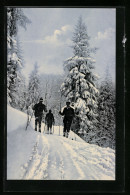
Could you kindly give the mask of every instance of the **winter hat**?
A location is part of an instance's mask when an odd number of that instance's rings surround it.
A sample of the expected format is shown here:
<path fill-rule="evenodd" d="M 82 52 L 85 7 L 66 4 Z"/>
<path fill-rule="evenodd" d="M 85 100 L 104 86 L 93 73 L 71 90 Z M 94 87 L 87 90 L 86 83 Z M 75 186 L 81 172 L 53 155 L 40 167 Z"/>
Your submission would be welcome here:
<path fill-rule="evenodd" d="M 43 101 L 43 98 L 41 96 L 40 101 Z"/>

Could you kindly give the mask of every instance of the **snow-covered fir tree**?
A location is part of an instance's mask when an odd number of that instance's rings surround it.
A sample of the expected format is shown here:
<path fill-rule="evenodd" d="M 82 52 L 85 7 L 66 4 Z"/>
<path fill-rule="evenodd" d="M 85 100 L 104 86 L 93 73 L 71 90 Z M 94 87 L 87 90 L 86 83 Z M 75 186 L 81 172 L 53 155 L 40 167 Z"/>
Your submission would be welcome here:
<path fill-rule="evenodd" d="M 36 62 L 34 65 L 34 69 L 31 73 L 29 79 L 28 89 L 27 94 L 27 101 L 26 99 L 27 103 L 27 110 L 29 106 L 30 107 L 32 108 L 33 105 L 37 103 L 38 103 L 39 100 L 41 95 L 40 84 L 40 79 L 38 73 L 38 66 Z"/>
<path fill-rule="evenodd" d="M 16 85 L 17 93 L 15 93 L 15 100 L 16 104 L 15 108 L 19 109 L 20 110 L 25 112 L 26 110 L 26 101 L 27 91 L 27 87 L 25 82 L 25 78 L 21 73 L 20 77 L 16 80 Z"/>
<path fill-rule="evenodd" d="M 26 109 L 26 97 L 27 89 L 26 80 L 23 74 L 22 75 L 22 70 L 24 66 L 23 51 L 22 53 L 21 44 L 18 36 L 16 37 L 17 45 L 17 55 L 20 60 L 21 58 L 21 67 L 19 67 L 19 71 L 17 71 L 17 78 L 15 84 L 16 91 L 15 95 L 15 99 L 16 105 L 15 107 L 22 111 L 25 111 Z"/>
<path fill-rule="evenodd" d="M 99 125 L 98 136 L 100 137 L 100 141 L 98 144 L 101 146 L 107 147 L 111 147 L 111 148 L 115 149 L 115 114 L 116 116 L 115 107 L 115 91 L 114 86 L 112 82 L 112 79 L 108 70 L 108 68 L 106 72 L 106 77 L 104 81 L 102 82 L 99 91 L 100 89 L 100 94 L 98 100 L 98 109 L 99 117 L 98 115 Z"/>
<path fill-rule="evenodd" d="M 74 102 L 75 111 L 76 115 L 76 121 L 78 121 L 77 128 L 78 128 L 78 132 L 77 133 L 81 135 L 86 141 L 90 143 L 94 140 L 96 135 L 97 115 L 97 97 L 99 93 L 98 89 L 96 87 L 95 82 L 97 79 L 97 75 L 93 72 L 95 60 L 92 57 L 92 53 L 96 53 L 96 48 L 91 48 L 89 44 L 90 37 L 88 36 L 87 32 L 87 28 L 83 21 L 82 22 L 82 17 L 80 17 L 76 26 L 72 41 L 73 41 L 73 45 L 72 47 L 74 56 L 67 59 L 64 63 L 64 67 L 67 73 L 67 76 L 64 82 L 61 87 L 62 94 L 66 97 L 66 99 L 72 102 Z"/>
<path fill-rule="evenodd" d="M 7 8 L 7 50 L 8 54 L 7 65 L 7 99 L 9 104 L 14 107 L 18 107 L 18 102 L 16 97 L 19 96 L 17 92 L 18 92 L 20 82 L 22 82 L 23 81 L 21 73 L 21 69 L 23 68 L 23 59 L 22 59 L 20 54 L 21 50 L 20 49 L 20 45 L 18 41 L 17 35 L 18 31 L 18 26 L 21 26 L 25 28 L 26 30 L 26 24 L 31 22 L 29 20 L 26 16 L 25 16 L 21 8 Z M 22 84 L 23 86 L 23 83 Z"/>

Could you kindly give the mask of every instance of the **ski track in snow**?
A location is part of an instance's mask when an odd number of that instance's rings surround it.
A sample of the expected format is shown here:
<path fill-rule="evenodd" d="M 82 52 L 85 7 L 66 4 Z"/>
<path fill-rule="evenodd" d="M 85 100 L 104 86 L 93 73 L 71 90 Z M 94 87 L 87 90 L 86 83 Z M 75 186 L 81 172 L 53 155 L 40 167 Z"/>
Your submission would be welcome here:
<path fill-rule="evenodd" d="M 111 160 L 108 154 L 107 158 L 102 159 L 102 157 L 100 158 L 101 154 L 94 148 L 91 149 L 92 151 L 88 150 L 87 147 L 82 149 L 81 146 L 80 142 L 73 141 L 64 137 L 55 135 L 41 134 L 38 133 L 36 141 L 29 159 L 28 160 L 21 168 L 22 173 L 21 178 L 27 180 L 31 179 L 38 180 L 93 180 L 97 180 L 102 179 L 103 181 L 104 177 L 105 177 L 109 180 L 113 179 L 111 175 L 113 175 L 113 170 L 109 170 L 112 164 Z M 108 164 L 105 162 L 108 161 Z"/>
<path fill-rule="evenodd" d="M 99 178 L 103 180 L 104 178 L 105 180 L 104 175 L 108 180 L 112 180 L 113 178 L 111 176 L 115 170 L 109 170 L 115 165 L 113 165 L 111 160 L 108 155 L 107 159 L 102 158 L 101 153 L 100 155 L 99 151 L 94 151 L 95 149 L 95 147 L 92 154 L 89 147 L 89 149 L 85 148 L 87 149 L 84 148 L 83 153 L 80 147 L 79 148 L 77 143 L 77 148 L 75 147 L 73 147 L 73 142 L 67 143 L 65 139 L 64 144 L 66 148 L 70 154 L 72 158 L 72 160 L 74 164 L 78 170 L 80 174 L 81 177 L 77 179 L 83 179 L 81 180 L 87 179 L 91 180 L 92 179 L 98 180 Z M 107 163 L 105 162 L 108 161 Z"/>
<path fill-rule="evenodd" d="M 23 173 L 24 173 L 21 178 L 22 179 L 28 179 L 26 180 L 33 179 L 38 180 L 42 179 L 46 179 L 47 177 L 48 160 L 48 155 L 49 155 L 48 151 L 49 149 L 48 140 L 44 137 L 38 134 L 36 142 L 32 150 L 32 153 L 27 163 L 26 163 L 20 168 L 24 170 Z M 43 147 L 41 151 L 39 145 L 40 141 Z M 44 142 L 44 146 L 43 144 Z"/>
<path fill-rule="evenodd" d="M 63 137 L 63 127 L 60 128 L 60 137 L 59 134 L 59 127 L 55 126 L 54 134 L 45 134 L 44 129 L 44 124 L 42 124 L 42 133 L 37 132 L 33 130 L 34 124 L 34 118 L 29 126 L 27 131 L 25 131 L 25 123 L 26 115 L 9 107 L 8 111 L 9 113 L 7 138 L 7 179 L 11 179 L 32 180 L 115 180 L 115 151 L 109 148 L 102 148 L 97 146 L 93 144 L 89 144 L 85 142 L 80 138 L 72 132 L 70 132 L 69 138 Z M 19 127 L 19 121 L 22 120 L 22 124 Z M 12 116 L 12 110 L 14 113 Z M 16 118 L 15 121 L 11 122 Z M 15 113 L 15 117 L 13 116 Z M 19 120 L 17 121 L 17 117 Z"/>
<path fill-rule="evenodd" d="M 63 144 L 66 148 L 70 154 L 70 155 L 72 162 L 72 163 L 75 167 L 79 174 L 79 178 L 76 179 L 80 179 L 78 180 L 82 179 L 86 178 L 85 177 L 84 173 L 79 165 L 81 160 L 82 163 L 84 163 L 84 159 L 79 156 L 77 156 L 76 152 L 73 150 L 69 144 L 64 142 Z M 78 159 L 78 164 L 77 162 Z M 86 165 L 86 160 L 85 163 Z"/>

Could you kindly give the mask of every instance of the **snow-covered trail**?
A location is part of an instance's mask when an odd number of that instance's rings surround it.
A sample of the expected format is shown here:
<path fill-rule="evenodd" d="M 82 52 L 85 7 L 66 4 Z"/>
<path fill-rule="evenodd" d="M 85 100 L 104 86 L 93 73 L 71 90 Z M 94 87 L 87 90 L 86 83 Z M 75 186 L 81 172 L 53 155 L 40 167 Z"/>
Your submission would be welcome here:
<path fill-rule="evenodd" d="M 14 130 L 8 131 L 7 135 L 7 179 L 33 180 L 115 180 L 115 153 L 113 149 L 107 148 L 102 148 L 98 146 L 86 143 L 80 138 L 72 132 L 70 133 L 69 138 L 63 137 L 63 130 L 61 126 L 60 131 L 60 137 L 59 134 L 59 127 L 55 126 L 54 134 L 46 134 L 43 132 L 44 124 L 42 124 L 42 133 L 34 131 L 32 127 L 35 124 L 32 124 L 27 131 L 21 126 Z"/>
<path fill-rule="evenodd" d="M 21 179 L 38 179 L 42 180 L 43 179 L 52 180 L 73 179 L 83 179 L 82 176 L 84 176 L 84 175 L 73 157 L 68 151 L 69 147 L 66 145 L 65 140 L 67 138 L 63 138 L 56 135 L 46 135 L 40 134 L 42 135 L 37 135 L 36 141 L 33 148 L 31 156 L 23 166 L 23 173 L 24 173 Z"/>
<path fill-rule="evenodd" d="M 110 170 L 112 165 L 109 156 L 105 160 L 98 150 L 94 148 L 90 150 L 89 146 L 85 147 L 87 143 L 83 143 L 81 148 L 81 143 L 76 141 L 65 138 L 56 134 L 52 135 L 45 134 L 37 132 L 35 132 L 36 140 L 33 146 L 32 152 L 26 162 L 21 167 L 22 172 L 21 179 L 32 180 L 69 180 L 105 180 L 103 179 L 111 180 L 113 179 L 112 175 L 114 170 Z M 107 166 L 105 165 L 107 161 Z M 104 153 L 105 156 L 105 150 Z"/>

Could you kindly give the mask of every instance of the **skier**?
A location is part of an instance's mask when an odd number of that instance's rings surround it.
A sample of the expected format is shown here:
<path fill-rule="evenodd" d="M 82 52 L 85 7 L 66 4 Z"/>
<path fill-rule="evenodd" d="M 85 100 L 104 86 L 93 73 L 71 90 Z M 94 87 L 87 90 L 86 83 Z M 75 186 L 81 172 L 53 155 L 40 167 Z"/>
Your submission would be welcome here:
<path fill-rule="evenodd" d="M 50 134 L 52 134 L 52 124 L 53 126 L 55 122 L 54 117 L 51 110 L 48 111 L 50 112 L 46 114 L 45 121 L 47 125 L 48 134 L 50 129 Z"/>
<path fill-rule="evenodd" d="M 41 102 L 43 102 L 43 98 L 40 98 L 40 99 L 39 103 L 34 105 L 33 109 L 35 112 L 35 131 L 37 131 L 37 126 L 39 123 L 39 132 L 41 132 L 41 124 L 43 113 L 43 109 L 45 113 L 46 112 L 47 112 L 46 106 Z"/>
<path fill-rule="evenodd" d="M 67 135 L 65 136 L 68 137 L 71 125 L 74 115 L 74 110 L 71 106 L 70 108 L 70 102 L 66 102 L 66 108 L 65 106 L 62 113 L 60 110 L 59 114 L 63 116 L 64 116 L 63 123 L 64 123 L 63 136 Z"/>

